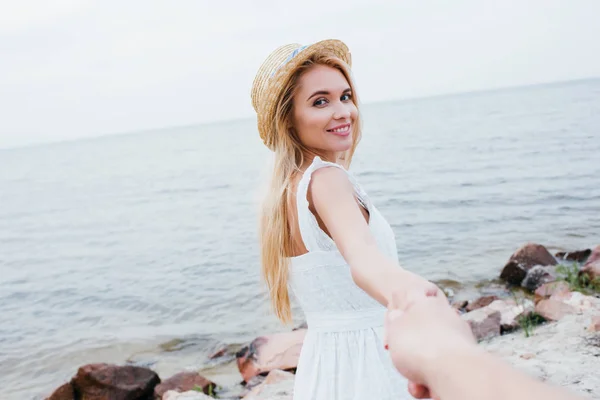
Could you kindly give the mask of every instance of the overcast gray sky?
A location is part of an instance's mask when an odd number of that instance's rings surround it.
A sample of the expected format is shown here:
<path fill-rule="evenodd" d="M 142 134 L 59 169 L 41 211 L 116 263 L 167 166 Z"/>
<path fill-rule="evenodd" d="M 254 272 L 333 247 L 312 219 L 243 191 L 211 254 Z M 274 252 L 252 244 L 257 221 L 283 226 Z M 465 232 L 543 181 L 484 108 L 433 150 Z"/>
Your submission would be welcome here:
<path fill-rule="evenodd" d="M 368 102 L 600 76 L 600 0 L 501 0 L 411 1 L 389 0 L 313 0 L 293 1 L 251 0 L 220 1 L 190 0 L 165 1 L 149 0 L 0 0 L 0 148 L 30 143 L 198 123 L 217 120 L 253 117 L 249 94 L 253 77 L 261 62 L 275 47 L 289 42 L 310 43 L 327 38 L 337 38 L 345 41 L 353 52 L 354 73 L 363 103 Z"/>

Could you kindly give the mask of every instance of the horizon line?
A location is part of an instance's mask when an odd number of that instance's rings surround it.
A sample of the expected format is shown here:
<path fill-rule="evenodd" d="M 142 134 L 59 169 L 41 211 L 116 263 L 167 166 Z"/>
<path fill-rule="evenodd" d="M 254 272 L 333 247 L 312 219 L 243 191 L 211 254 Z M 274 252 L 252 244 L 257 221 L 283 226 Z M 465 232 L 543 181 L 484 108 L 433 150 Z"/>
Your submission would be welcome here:
<path fill-rule="evenodd" d="M 98 139 L 110 136 L 123 136 L 140 134 L 172 129 L 182 129 L 194 127 L 217 125 L 234 122 L 238 122 L 251 120 L 255 117 L 238 117 L 240 118 L 219 119 L 179 125 L 167 125 L 159 127 L 135 130 L 107 132 L 88 136 L 44 141 L 5 147 L 0 147 L 0 151 L 7 150 L 27 148 L 55 144 Z M 415 96 L 411 97 L 385 99 L 372 101 L 361 104 L 361 106 L 369 106 L 387 103 L 396 103 L 419 100 L 426 100 L 438 98 L 453 97 L 520 89 L 532 88 L 542 86 L 549 86 L 588 81 L 600 79 L 600 76 L 589 76 L 591 77 L 575 78 L 563 80 L 494 87 L 453 92 L 447 92 L 435 94 Z"/>

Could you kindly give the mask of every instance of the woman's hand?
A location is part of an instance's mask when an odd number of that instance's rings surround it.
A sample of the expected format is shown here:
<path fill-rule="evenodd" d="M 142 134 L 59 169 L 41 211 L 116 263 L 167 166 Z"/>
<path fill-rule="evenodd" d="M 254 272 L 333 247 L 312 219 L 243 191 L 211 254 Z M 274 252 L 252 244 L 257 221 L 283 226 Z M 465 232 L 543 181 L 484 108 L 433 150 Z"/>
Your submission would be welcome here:
<path fill-rule="evenodd" d="M 439 399 L 431 388 L 432 380 L 438 361 L 454 351 L 460 353 L 463 348 L 465 354 L 471 349 L 475 348 L 475 339 L 468 324 L 458 316 L 454 309 L 449 306 L 447 300 L 438 296 L 426 296 L 422 287 L 414 291 L 398 291 L 393 294 L 385 319 L 385 346 L 389 350 L 392 361 L 399 372 L 409 380 L 408 389 L 412 396 L 418 399 Z"/>
<path fill-rule="evenodd" d="M 395 301 L 404 304 L 408 303 L 408 295 L 414 296 L 414 293 L 418 292 L 422 294 L 426 297 L 440 297 L 447 301 L 445 293 L 435 284 L 412 272 L 405 270 L 404 269 L 399 278 L 400 281 L 398 285 L 398 289 L 394 291 Z M 388 305 L 392 302 L 391 298 L 388 299 Z"/>

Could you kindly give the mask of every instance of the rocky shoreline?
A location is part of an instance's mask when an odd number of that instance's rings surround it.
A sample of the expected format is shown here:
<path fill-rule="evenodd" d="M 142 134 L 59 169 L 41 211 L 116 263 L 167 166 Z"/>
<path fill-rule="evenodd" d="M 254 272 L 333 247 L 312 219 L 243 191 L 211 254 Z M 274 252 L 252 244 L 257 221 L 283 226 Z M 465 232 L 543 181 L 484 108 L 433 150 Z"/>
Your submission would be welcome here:
<path fill-rule="evenodd" d="M 511 256 L 499 275 L 502 284 L 495 294 L 471 299 L 461 298 L 460 293 L 447 292 L 453 305 L 470 325 L 481 346 L 541 379 L 570 388 L 585 395 L 600 396 L 600 375 L 596 373 L 600 358 L 600 245 L 594 248 L 552 255 L 541 244 L 527 243 Z M 288 400 L 292 398 L 294 374 L 306 329 L 304 324 L 291 331 L 258 337 L 234 355 L 244 390 L 235 395 L 196 372 L 181 372 L 165 380 L 149 368 L 133 365 L 90 364 L 80 367 L 72 379 L 55 390 L 46 400 L 100 400 L 104 399 L 143 400 L 205 400 L 213 398 L 255 400 Z M 224 347 L 210 357 L 216 361 L 233 357 Z"/>

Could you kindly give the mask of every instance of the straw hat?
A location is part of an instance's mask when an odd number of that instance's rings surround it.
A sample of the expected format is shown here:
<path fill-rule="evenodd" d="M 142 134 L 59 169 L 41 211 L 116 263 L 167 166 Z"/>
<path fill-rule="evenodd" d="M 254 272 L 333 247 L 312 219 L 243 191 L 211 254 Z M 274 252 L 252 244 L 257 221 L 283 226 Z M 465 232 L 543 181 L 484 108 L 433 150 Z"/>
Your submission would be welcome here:
<path fill-rule="evenodd" d="M 254 80 L 251 93 L 252 103 L 257 115 L 258 130 L 261 138 L 267 147 L 272 149 L 274 132 L 271 132 L 272 122 L 275 117 L 277 103 L 282 90 L 298 67 L 315 54 L 322 53 L 327 53 L 340 59 L 351 68 L 351 55 L 347 46 L 342 41 L 330 39 L 318 42 L 311 45 L 303 46 L 299 44 L 290 44 L 279 47 L 268 56 L 259 69 Z"/>

